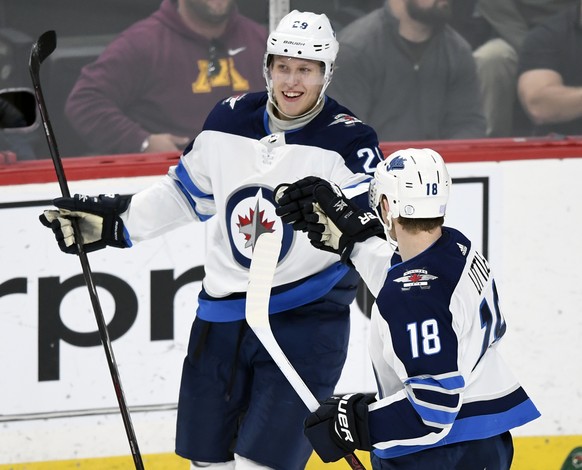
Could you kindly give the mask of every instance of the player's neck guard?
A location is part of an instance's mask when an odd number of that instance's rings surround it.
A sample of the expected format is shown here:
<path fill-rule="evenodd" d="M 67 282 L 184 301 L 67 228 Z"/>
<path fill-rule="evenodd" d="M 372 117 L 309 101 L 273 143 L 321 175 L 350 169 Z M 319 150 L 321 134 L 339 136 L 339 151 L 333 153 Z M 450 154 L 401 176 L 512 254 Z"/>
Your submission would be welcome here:
<path fill-rule="evenodd" d="M 281 111 L 272 101 L 268 101 L 266 107 L 269 118 L 269 127 L 272 132 L 282 131 L 286 131 L 300 128 L 306 125 L 320 113 L 324 106 L 324 101 L 319 101 L 307 112 L 299 116 L 288 116 L 281 112 Z M 287 119 L 281 119 L 275 115 L 275 111 L 289 118 Z"/>

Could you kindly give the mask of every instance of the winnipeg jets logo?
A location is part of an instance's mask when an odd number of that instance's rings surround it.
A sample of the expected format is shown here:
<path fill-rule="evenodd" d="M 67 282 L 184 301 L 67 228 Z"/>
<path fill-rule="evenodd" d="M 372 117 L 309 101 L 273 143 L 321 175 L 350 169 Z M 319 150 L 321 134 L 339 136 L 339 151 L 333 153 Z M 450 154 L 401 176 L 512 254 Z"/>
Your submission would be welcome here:
<path fill-rule="evenodd" d="M 399 156 L 394 157 L 389 163 L 388 171 L 398 170 L 403 169 L 405 168 L 405 164 L 406 158 Z"/>
<path fill-rule="evenodd" d="M 239 232 L 244 235 L 246 241 L 245 248 L 252 247 L 253 249 L 259 236 L 264 233 L 271 233 L 275 231 L 272 229 L 274 222 L 265 218 L 265 210 L 261 210 L 258 199 L 254 208 L 255 209 L 250 209 L 248 215 L 238 216 L 239 220 L 238 226 L 239 228 Z"/>
<path fill-rule="evenodd" d="M 249 186 L 238 189 L 227 198 L 225 209 L 226 225 L 231 252 L 234 261 L 245 268 L 249 268 L 254 247 L 259 236 L 264 233 L 275 233 L 282 238 L 282 248 L 279 260 L 283 259 L 288 253 L 292 243 L 294 235 L 292 227 L 288 224 L 284 224 L 276 214 L 273 199 L 273 189 L 262 186 Z"/>
<path fill-rule="evenodd" d="M 342 113 L 335 116 L 334 117 L 334 121 L 330 124 L 328 125 L 330 126 L 343 123 L 347 126 L 352 126 L 356 124 L 357 123 L 361 123 L 362 121 L 353 116 L 343 113 Z"/>
<path fill-rule="evenodd" d="M 246 94 L 245 92 L 244 94 L 234 95 L 229 97 L 222 101 L 221 105 L 228 105 L 233 109 L 238 101 L 242 100 Z"/>
<path fill-rule="evenodd" d="M 402 290 L 405 291 L 409 290 L 413 287 L 419 287 L 422 289 L 430 289 L 429 281 L 433 281 L 439 277 L 429 274 L 427 270 L 421 269 L 413 269 L 405 272 L 402 277 L 396 279 L 393 281 L 402 284 Z"/>

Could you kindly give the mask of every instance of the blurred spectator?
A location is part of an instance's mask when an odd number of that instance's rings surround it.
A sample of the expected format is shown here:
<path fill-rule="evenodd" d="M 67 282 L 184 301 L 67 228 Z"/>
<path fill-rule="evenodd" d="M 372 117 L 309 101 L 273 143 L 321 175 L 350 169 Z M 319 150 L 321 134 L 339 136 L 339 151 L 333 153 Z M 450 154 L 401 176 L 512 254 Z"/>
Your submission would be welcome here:
<path fill-rule="evenodd" d="M 480 46 L 492 36 L 492 30 L 491 25 L 484 20 L 477 8 L 478 0 L 465 0 L 461 1 L 453 1 L 452 6 L 452 17 L 449 24 L 467 40 L 473 50 Z"/>
<path fill-rule="evenodd" d="M 568 135 L 582 135 L 582 19 L 581 10 L 582 0 L 578 0 L 575 5 L 552 17 L 529 32 L 520 51 L 519 62 L 518 95 L 524 108 L 537 128 L 535 134 L 542 135 L 553 133 Z"/>
<path fill-rule="evenodd" d="M 348 25 L 339 33 L 340 49 L 334 79 L 329 88 L 329 95 L 342 102 L 361 119 L 375 129 L 381 141 L 480 138 L 485 136 L 485 119 L 483 114 L 475 64 L 469 44 L 447 24 L 451 13 L 449 0 L 387 0 L 385 5 Z"/>
<path fill-rule="evenodd" d="M 266 86 L 261 72 L 267 34 L 266 28 L 239 14 L 234 0 L 163 0 L 159 9 L 147 18 L 134 24 L 118 36 L 94 63 L 85 66 L 67 101 L 65 111 L 72 126 L 96 153 L 121 153 L 178 151 L 200 132 L 206 115 L 220 99 L 238 92 L 259 91 Z"/>
<path fill-rule="evenodd" d="M 484 20 L 491 28 L 491 37 L 475 50 L 474 54 L 481 86 L 484 110 L 487 121 L 487 135 L 491 137 L 504 137 L 515 135 L 513 127 L 516 101 L 516 89 L 518 58 L 518 53 L 529 30 L 554 14 L 563 10 L 578 0 L 477 0 L 475 16 Z"/>

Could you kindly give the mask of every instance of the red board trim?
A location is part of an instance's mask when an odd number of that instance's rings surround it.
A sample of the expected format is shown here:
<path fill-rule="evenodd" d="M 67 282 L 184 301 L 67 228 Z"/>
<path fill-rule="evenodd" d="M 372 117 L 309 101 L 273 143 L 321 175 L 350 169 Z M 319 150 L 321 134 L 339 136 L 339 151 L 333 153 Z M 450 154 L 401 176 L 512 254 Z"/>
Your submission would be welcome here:
<path fill-rule="evenodd" d="M 411 147 L 418 148 L 432 148 L 442 154 L 446 162 L 477 162 L 546 159 L 582 158 L 582 137 L 546 137 L 542 138 L 522 138 L 433 141 L 382 142 L 380 146 L 385 156 L 397 150 Z M 134 154 L 65 158 L 63 164 L 67 180 L 71 181 L 89 179 L 161 175 L 165 174 L 170 166 L 177 164 L 180 155 L 173 153 L 161 154 Z M 51 159 L 18 162 L 7 153 L 0 153 L 0 185 L 14 185 L 36 183 L 57 182 L 56 176 Z"/>

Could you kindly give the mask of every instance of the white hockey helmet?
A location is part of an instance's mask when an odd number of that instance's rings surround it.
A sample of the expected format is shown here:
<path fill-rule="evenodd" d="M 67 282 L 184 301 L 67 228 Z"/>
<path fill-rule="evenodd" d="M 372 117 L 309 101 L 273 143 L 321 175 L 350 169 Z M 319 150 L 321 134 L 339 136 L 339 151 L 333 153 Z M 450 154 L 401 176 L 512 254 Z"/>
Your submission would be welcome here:
<path fill-rule="evenodd" d="M 389 201 L 388 230 L 391 226 L 391 219 L 399 217 L 408 218 L 437 218 L 445 215 L 451 184 L 451 180 L 445 164 L 441 155 L 432 149 L 417 149 L 411 148 L 394 152 L 378 164 L 369 191 L 369 203 L 382 221 L 379 205 L 383 194 Z"/>
<path fill-rule="evenodd" d="M 324 64 L 323 86 L 316 104 L 322 100 L 332 77 L 334 64 L 339 48 L 339 44 L 336 38 L 335 33 L 328 18 L 325 14 L 317 14 L 310 12 L 302 12 L 294 10 L 282 18 L 275 30 L 271 32 L 268 38 L 266 51 L 263 63 L 263 73 L 266 81 L 269 100 L 276 105 L 272 95 L 272 80 L 270 75 L 269 66 L 271 62 L 270 57 L 275 55 L 319 61 Z"/>

